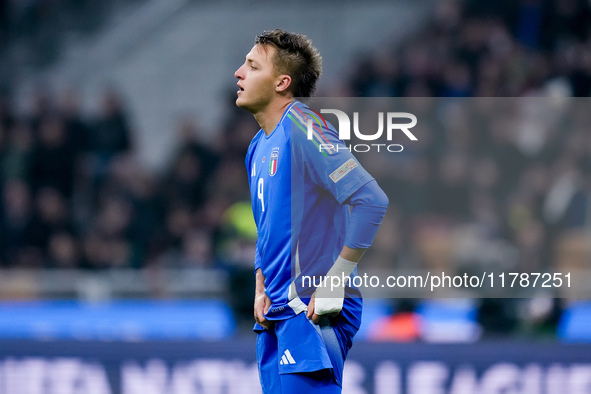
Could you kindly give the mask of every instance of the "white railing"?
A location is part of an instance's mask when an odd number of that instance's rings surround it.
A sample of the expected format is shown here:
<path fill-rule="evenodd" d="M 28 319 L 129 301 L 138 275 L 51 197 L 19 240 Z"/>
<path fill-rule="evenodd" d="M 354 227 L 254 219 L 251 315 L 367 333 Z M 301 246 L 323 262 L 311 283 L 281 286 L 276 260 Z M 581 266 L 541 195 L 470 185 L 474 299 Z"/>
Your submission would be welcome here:
<path fill-rule="evenodd" d="M 185 298 L 224 297 L 229 293 L 228 276 L 226 271 L 214 269 L 183 268 L 185 269 L 114 269 L 95 271 L 68 269 L 43 269 L 39 270 L 7 269 L 0 271 L 0 299 L 44 299 L 65 298 L 89 301 L 103 301 L 120 298 Z"/>

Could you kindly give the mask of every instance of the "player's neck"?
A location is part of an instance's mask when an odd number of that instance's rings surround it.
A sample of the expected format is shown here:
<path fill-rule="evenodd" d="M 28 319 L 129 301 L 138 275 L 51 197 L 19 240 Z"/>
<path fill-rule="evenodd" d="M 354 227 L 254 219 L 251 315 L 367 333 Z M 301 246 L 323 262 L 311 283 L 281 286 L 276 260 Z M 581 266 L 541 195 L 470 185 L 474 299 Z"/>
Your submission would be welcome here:
<path fill-rule="evenodd" d="M 271 134 L 274 130 L 281 119 L 283 114 L 289 105 L 293 102 L 293 98 L 287 98 L 280 100 L 276 100 L 268 105 L 265 109 L 254 114 L 255 119 L 259 125 L 264 131 L 267 136 Z"/>

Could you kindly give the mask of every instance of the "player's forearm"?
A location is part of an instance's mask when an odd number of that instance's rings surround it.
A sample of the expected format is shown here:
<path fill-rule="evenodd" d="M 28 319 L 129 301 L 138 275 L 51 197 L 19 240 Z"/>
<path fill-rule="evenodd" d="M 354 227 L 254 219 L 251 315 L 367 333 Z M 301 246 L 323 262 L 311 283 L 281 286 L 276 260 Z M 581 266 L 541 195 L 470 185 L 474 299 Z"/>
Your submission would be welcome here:
<path fill-rule="evenodd" d="M 256 270 L 255 277 L 256 285 L 255 290 L 255 294 L 260 294 L 264 293 L 265 287 L 265 279 L 260 268 Z"/>
<path fill-rule="evenodd" d="M 314 313 L 309 309 L 308 313 L 316 323 L 316 316 L 323 315 L 328 315 L 340 312 L 343 306 L 345 294 L 345 283 L 341 278 L 350 276 L 366 249 L 355 249 L 344 246 L 340 254 L 329 271 L 326 276 L 324 285 L 318 287 L 315 294 Z M 338 278 L 338 285 L 334 287 L 334 278 Z M 332 286 L 327 286 L 328 282 Z"/>
<path fill-rule="evenodd" d="M 367 249 L 365 248 L 356 248 L 358 249 L 347 247 L 349 246 L 344 246 L 340 253 L 340 256 L 345 259 L 350 261 L 359 262 L 362 257 Z"/>
<path fill-rule="evenodd" d="M 328 272 L 325 280 L 333 283 L 333 277 L 340 278 L 348 277 L 354 271 L 357 264 L 367 249 L 371 244 L 385 213 L 388 203 L 388 199 L 376 182 L 372 181 L 360 189 L 349 199 L 349 203 L 354 207 L 348 226 L 344 245 L 338 257 Z M 343 306 L 345 294 L 345 284 L 343 280 L 337 288 L 325 286 L 317 287 L 314 308 L 314 313 L 308 312 L 313 320 L 320 315 L 328 315 L 340 312 Z"/>
<path fill-rule="evenodd" d="M 327 274 L 327 276 L 349 276 L 353 271 L 367 249 L 371 245 L 384 216 L 388 205 L 388 198 L 374 180 L 361 188 L 349 198 L 349 204 L 353 207 L 351 216 L 349 221 L 344 245 L 339 256 Z"/>
<path fill-rule="evenodd" d="M 353 250 L 365 250 L 370 247 L 377 231 L 385 215 L 388 204 L 388 198 L 379 186 L 375 180 L 373 180 L 362 187 L 350 197 L 349 202 L 352 208 L 351 215 L 347 225 L 347 231 L 345 239 L 345 246 Z M 354 254 L 348 253 L 353 258 Z M 356 252 L 362 255 L 364 252 Z"/>

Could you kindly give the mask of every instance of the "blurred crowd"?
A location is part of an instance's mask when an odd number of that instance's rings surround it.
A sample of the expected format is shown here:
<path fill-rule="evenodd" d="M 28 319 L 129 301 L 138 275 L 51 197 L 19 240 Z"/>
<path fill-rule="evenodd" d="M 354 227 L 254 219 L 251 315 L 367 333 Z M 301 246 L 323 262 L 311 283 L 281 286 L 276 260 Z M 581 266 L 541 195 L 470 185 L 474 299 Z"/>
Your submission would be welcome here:
<path fill-rule="evenodd" d="M 336 86 L 323 86 L 320 96 L 422 98 L 403 102 L 421 120 L 415 129 L 419 142 L 406 144 L 403 153 L 382 155 L 366 164 L 390 197 L 389 212 L 365 261 L 376 268 L 401 267 L 425 267 L 455 270 L 494 268 L 501 270 L 536 272 L 558 267 L 582 267 L 591 249 L 585 234 L 591 215 L 591 137 L 588 132 L 590 100 L 581 98 L 591 95 L 591 4 L 585 0 L 501 0 L 496 2 L 437 0 L 431 23 L 400 45 L 381 45 L 379 50 L 359 56 L 348 66 L 351 74 Z M 252 227 L 247 181 L 243 161 L 247 146 L 258 127 L 249 114 L 235 107 L 233 96 L 228 96 L 226 122 L 208 140 L 192 116 L 181 117 L 170 133 L 176 135 L 178 145 L 166 169 L 158 172 L 143 167 L 137 160 L 133 123 L 120 94 L 108 88 L 99 99 L 101 112 L 93 116 L 82 112 L 76 90 L 66 89 L 60 92 L 39 91 L 32 95 L 27 113 L 16 113 L 8 96 L 0 98 L 0 267 L 103 269 L 113 267 L 238 267 L 250 271 L 255 233 Z M 496 304 L 486 304 L 492 320 L 516 314 L 510 303 Z M 549 303 L 544 311 L 531 311 L 541 322 L 556 322 L 556 305 Z M 7 1 L 0 1 L 0 17 L 6 18 Z"/>
<path fill-rule="evenodd" d="M 591 6 L 588 0 L 500 0 L 493 3 L 474 0 L 446 0 L 435 2 L 431 25 L 406 39 L 401 45 L 392 46 L 382 45 L 379 51 L 367 54 L 353 65 L 355 71 L 345 90 L 346 96 L 487 97 L 509 97 L 542 94 L 553 86 L 566 96 L 585 97 L 591 93 L 591 51 L 590 34 Z"/>
<path fill-rule="evenodd" d="M 247 249 L 256 233 L 251 230 L 248 220 L 245 225 L 243 204 L 234 204 L 249 198 L 244 177 L 244 147 L 256 126 L 250 121 L 235 121 L 226 127 L 233 132 L 222 134 L 219 141 L 226 140 L 223 151 L 200 142 L 197 124 L 189 117 L 180 119 L 177 127 L 178 147 L 167 168 L 161 172 L 147 169 L 138 163 L 129 116 L 119 95 L 114 89 L 106 89 L 100 99 L 100 113 L 92 117 L 81 113 L 79 98 L 74 90 L 66 89 L 55 98 L 40 90 L 31 99 L 30 111 L 23 115 L 13 114 L 9 101 L 2 100 L 0 131 L 0 180 L 2 188 L 2 203 L 0 213 L 0 262 L 3 267 L 50 268 L 77 268 L 98 269 L 116 267 L 216 267 L 215 241 L 227 234 L 243 235 L 248 242 L 224 244 L 227 254 L 245 260 L 253 248 Z M 243 138 L 236 138 L 241 127 Z M 227 221 L 233 226 L 223 226 Z"/>

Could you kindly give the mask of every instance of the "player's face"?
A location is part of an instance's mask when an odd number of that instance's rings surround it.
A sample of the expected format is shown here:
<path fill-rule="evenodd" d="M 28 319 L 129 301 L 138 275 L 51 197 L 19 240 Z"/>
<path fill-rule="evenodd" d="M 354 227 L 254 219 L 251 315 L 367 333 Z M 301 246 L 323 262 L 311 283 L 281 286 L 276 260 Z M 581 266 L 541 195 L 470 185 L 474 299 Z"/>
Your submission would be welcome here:
<path fill-rule="evenodd" d="M 237 84 L 239 88 L 237 94 L 236 105 L 253 113 L 256 113 L 264 109 L 273 99 L 276 95 L 276 86 L 278 82 L 278 76 L 274 69 L 273 61 L 272 60 L 275 53 L 275 48 L 268 45 L 264 47 L 257 44 L 252 49 L 246 56 L 244 64 L 235 72 L 235 76 L 238 80 Z"/>

